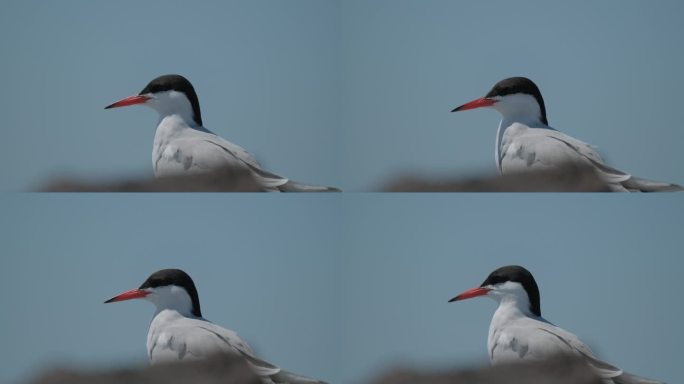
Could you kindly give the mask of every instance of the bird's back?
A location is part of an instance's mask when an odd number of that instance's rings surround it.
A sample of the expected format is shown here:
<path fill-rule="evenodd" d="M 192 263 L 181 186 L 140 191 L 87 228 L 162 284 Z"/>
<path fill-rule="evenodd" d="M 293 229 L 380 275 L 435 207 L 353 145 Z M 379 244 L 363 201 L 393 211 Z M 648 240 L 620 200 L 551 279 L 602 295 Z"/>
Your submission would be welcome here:
<path fill-rule="evenodd" d="M 183 174 L 201 174 L 228 168 L 242 168 L 250 171 L 258 183 L 266 189 L 274 189 L 287 183 L 289 179 L 264 171 L 254 157 L 243 148 L 220 137 L 203 127 L 190 127 L 184 121 L 173 116 L 169 116 L 163 119 L 159 124 L 156 131 L 153 152 L 153 167 L 156 177 L 172 176 Z"/>
<path fill-rule="evenodd" d="M 148 354 L 152 363 L 179 361 L 189 359 L 196 359 L 205 358 L 215 353 L 251 354 L 252 352 L 248 345 L 234 332 L 216 325 L 204 319 L 184 316 L 173 310 L 163 310 L 154 317 L 148 333 Z"/>
<path fill-rule="evenodd" d="M 174 362 L 203 359 L 215 354 L 223 353 L 234 354 L 244 358 L 255 373 L 260 376 L 265 383 L 300 384 L 314 384 L 323 382 L 286 371 L 255 356 L 250 346 L 246 343 L 234 332 L 201 318 L 186 317 L 173 310 L 165 310 L 157 314 L 151 323 L 148 335 L 148 351 L 151 363 Z"/>
<path fill-rule="evenodd" d="M 504 325 L 493 327 L 490 337 L 490 357 L 493 364 L 527 361 L 542 361 L 556 355 L 573 355 L 582 357 L 604 378 L 610 378 L 623 374 L 620 369 L 597 359 L 589 347 L 587 346 L 573 334 L 548 322 L 542 318 L 522 317 L 508 321 Z"/>
<path fill-rule="evenodd" d="M 604 383 L 627 384 L 663 384 L 662 382 L 641 377 L 627 373 L 615 366 L 597 358 L 588 346 L 581 341 L 576 335 L 552 324 L 542 318 L 522 317 L 514 320 L 509 320 L 505 326 L 498 327 L 498 331 L 493 329 L 491 331 L 489 344 L 491 361 L 493 365 L 505 363 L 520 362 L 543 361 L 553 356 L 560 355 L 571 355 L 581 357 L 603 379 Z"/>
<path fill-rule="evenodd" d="M 613 191 L 628 191 L 627 185 L 632 176 L 605 164 L 602 158 L 593 146 L 563 133 L 549 128 L 531 128 L 519 123 L 515 123 L 507 128 L 502 138 L 499 151 L 500 155 L 500 169 L 503 174 L 525 172 L 541 170 L 567 170 L 574 166 L 579 170 L 592 169 Z"/>

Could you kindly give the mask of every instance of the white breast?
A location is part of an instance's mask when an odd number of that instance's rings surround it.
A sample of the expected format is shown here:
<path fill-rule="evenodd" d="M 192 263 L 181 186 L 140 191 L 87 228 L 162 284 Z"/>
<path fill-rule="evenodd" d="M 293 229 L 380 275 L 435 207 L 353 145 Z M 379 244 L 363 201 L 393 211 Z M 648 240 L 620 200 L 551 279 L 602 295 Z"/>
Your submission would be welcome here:
<path fill-rule="evenodd" d="M 219 327 L 214 324 L 203 319 L 184 317 L 174 310 L 167 309 L 156 314 L 150 325 L 147 341 L 148 355 L 152 364 L 205 358 L 217 353 L 240 353 L 236 347 L 245 345 L 234 333 Z"/>
<path fill-rule="evenodd" d="M 246 162 L 229 149 L 236 146 L 227 142 L 201 127 L 195 128 L 188 126 L 184 120 L 172 115 L 166 117 L 159 123 L 155 136 L 152 158 L 154 171 L 156 177 L 184 174 L 195 174 L 208 172 L 227 167 L 247 167 Z"/>

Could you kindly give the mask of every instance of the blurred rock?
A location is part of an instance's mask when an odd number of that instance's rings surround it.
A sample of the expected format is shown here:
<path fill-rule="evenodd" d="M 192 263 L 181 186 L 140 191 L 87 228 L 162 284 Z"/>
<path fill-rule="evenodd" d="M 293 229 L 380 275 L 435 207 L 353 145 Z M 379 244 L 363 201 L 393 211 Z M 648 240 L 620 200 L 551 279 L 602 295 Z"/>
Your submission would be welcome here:
<path fill-rule="evenodd" d="M 610 191 L 608 187 L 591 168 L 586 168 L 570 165 L 560 169 L 520 173 L 478 178 L 462 179 L 441 179 L 412 176 L 400 177 L 386 185 L 382 190 L 388 192 L 605 192 Z"/>
<path fill-rule="evenodd" d="M 39 190 L 46 192 L 259 192 L 263 190 L 248 170 L 240 168 L 225 168 L 215 172 L 197 175 L 183 175 L 168 177 L 138 180 L 129 180 L 105 182 L 91 182 L 65 179 L 51 182 Z"/>
<path fill-rule="evenodd" d="M 30 382 L 32 384 L 178 384 L 184 383 L 205 384 L 262 384 L 259 378 L 252 372 L 244 359 L 234 355 L 218 355 L 202 361 L 150 366 L 101 372 L 82 372 L 62 369 L 49 372 Z M 444 372 L 428 372 L 399 368 L 385 374 L 369 382 L 375 384 L 524 384 L 534 383 L 555 384 L 601 384 L 601 380 L 582 359 L 560 356 L 545 362 L 504 365 L 478 369 Z"/>
<path fill-rule="evenodd" d="M 250 369 L 244 359 L 233 355 L 219 355 L 208 359 L 194 362 L 149 366 L 136 369 L 125 369 L 99 373 L 95 372 L 89 373 L 67 370 L 57 370 L 50 372 L 31 382 L 33 384 L 168 384 L 184 384 L 188 383 L 201 384 L 262 384 L 260 380 Z"/>
<path fill-rule="evenodd" d="M 565 357 L 559 357 L 548 361 L 540 363 L 503 365 L 472 370 L 436 373 L 399 369 L 388 373 L 370 383 L 374 384 L 510 384 L 528 384 L 532 383 L 555 384 L 601 384 L 601 380 L 582 360 Z"/>

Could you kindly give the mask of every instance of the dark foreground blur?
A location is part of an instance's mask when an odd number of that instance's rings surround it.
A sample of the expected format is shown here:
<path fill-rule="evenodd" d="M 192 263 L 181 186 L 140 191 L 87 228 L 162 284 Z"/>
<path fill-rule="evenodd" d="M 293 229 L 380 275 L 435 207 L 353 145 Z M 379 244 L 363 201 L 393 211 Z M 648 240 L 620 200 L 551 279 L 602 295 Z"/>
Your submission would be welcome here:
<path fill-rule="evenodd" d="M 601 380 L 588 366 L 585 362 L 580 359 L 561 356 L 544 362 L 535 363 L 503 365 L 478 369 L 444 372 L 434 372 L 399 369 L 389 372 L 370 382 L 374 384 L 415 384 L 419 383 L 430 384 L 558 384 L 602 384 Z"/>
<path fill-rule="evenodd" d="M 224 168 L 215 172 L 197 175 L 187 175 L 158 178 L 123 180 L 104 182 L 94 182 L 72 179 L 63 179 L 52 181 L 39 189 L 44 192 L 262 192 L 263 190 L 248 170 L 241 168 Z"/>
<path fill-rule="evenodd" d="M 34 384 L 173 384 L 187 383 L 204 384 L 257 384 L 262 383 L 249 369 L 245 361 L 238 357 L 227 355 L 216 357 L 203 361 L 189 363 L 173 364 L 122 370 L 99 372 L 82 372 L 63 370 L 48 373 L 30 383 Z M 510 365 L 460 371 L 438 372 L 418 371 L 402 368 L 395 369 L 367 382 L 373 384 L 526 384 L 534 383 L 555 384 L 601 384 L 601 381 L 582 360 L 563 357 L 559 357 L 542 363 Z"/>
<path fill-rule="evenodd" d="M 218 355 L 205 360 L 187 363 L 167 364 L 126 369 L 122 369 L 96 372 L 92 371 L 84 372 L 80 371 L 59 369 L 45 374 L 41 377 L 29 383 L 36 384 L 162 384 L 178 384 L 185 383 L 208 384 L 261 384 L 260 380 L 250 369 L 244 359 L 233 355 Z"/>
<path fill-rule="evenodd" d="M 609 190 L 608 186 L 600 179 L 592 169 L 570 166 L 557 170 L 542 171 L 500 176 L 486 176 L 467 178 L 429 178 L 422 176 L 413 176 L 397 177 L 378 190 L 385 192 L 600 192 Z M 93 182 L 71 179 L 54 180 L 39 189 L 46 192 L 258 192 L 263 190 L 248 170 L 226 168 L 216 172 L 200 175 L 168 177 L 155 179 L 127 180 L 104 182 Z"/>
<path fill-rule="evenodd" d="M 559 169 L 482 177 L 462 178 L 429 178 L 410 175 L 398 178 L 385 185 L 382 190 L 388 192 L 605 192 L 610 191 L 609 187 L 600 179 L 593 169 L 578 167 L 573 164 Z"/>

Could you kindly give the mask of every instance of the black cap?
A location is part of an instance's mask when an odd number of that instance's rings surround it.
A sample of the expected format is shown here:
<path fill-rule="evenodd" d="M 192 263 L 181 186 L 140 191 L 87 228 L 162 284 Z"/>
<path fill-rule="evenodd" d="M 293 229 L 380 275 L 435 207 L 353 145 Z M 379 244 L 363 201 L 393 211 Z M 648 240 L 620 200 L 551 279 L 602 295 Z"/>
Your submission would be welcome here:
<path fill-rule="evenodd" d="M 199 299 L 197 290 L 193 281 L 187 273 L 179 269 L 164 269 L 156 272 L 149 276 L 139 288 L 139 289 L 154 288 L 173 285 L 184 288 L 192 299 L 192 314 L 197 317 L 202 317 L 201 312 Z"/>
<path fill-rule="evenodd" d="M 166 91 L 174 91 L 181 92 L 186 95 L 192 106 L 193 112 L 193 119 L 197 125 L 202 126 L 202 121 L 200 107 L 198 97 L 191 83 L 187 79 L 180 75 L 171 74 L 157 77 L 148 84 L 139 94 L 141 95 Z"/>
<path fill-rule="evenodd" d="M 511 77 L 498 82 L 485 97 L 488 98 L 498 96 L 502 96 L 519 93 L 531 95 L 536 99 L 541 111 L 541 120 L 544 124 L 548 125 L 545 106 L 543 98 L 539 89 L 533 81 L 524 77 Z"/>
<path fill-rule="evenodd" d="M 510 281 L 520 283 L 523 287 L 527 294 L 530 302 L 530 311 L 537 316 L 541 316 L 540 303 L 540 293 L 536 281 L 530 272 L 522 266 L 512 265 L 510 266 L 505 266 L 494 270 L 480 286 L 482 287 L 504 283 Z"/>

